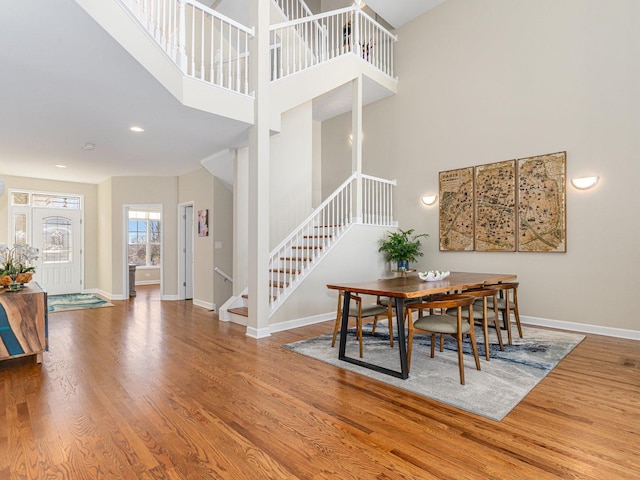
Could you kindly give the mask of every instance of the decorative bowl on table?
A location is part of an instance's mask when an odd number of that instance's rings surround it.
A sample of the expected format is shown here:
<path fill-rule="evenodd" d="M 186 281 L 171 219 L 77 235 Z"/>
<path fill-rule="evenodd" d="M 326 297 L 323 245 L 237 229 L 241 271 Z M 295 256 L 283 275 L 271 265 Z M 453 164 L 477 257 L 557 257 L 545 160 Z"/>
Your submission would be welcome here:
<path fill-rule="evenodd" d="M 422 281 L 437 281 L 442 280 L 447 277 L 451 273 L 449 271 L 445 271 L 431 270 L 433 271 L 418 272 L 418 275 Z"/>

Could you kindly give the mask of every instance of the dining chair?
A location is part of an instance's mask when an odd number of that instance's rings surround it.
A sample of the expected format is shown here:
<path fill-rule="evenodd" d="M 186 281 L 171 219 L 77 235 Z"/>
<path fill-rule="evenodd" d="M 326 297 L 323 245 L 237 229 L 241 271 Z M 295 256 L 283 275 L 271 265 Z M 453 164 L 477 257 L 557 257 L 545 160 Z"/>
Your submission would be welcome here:
<path fill-rule="evenodd" d="M 473 318 L 473 309 L 474 297 L 462 294 L 452 294 L 439 296 L 427 302 L 407 305 L 407 313 L 409 321 L 407 353 L 407 362 L 409 371 L 411 363 L 413 335 L 416 330 L 431 334 L 431 358 L 434 358 L 435 352 L 436 335 L 440 334 L 440 353 L 444 347 L 444 339 L 441 335 L 449 335 L 454 337 L 457 343 L 460 383 L 465 385 L 463 350 L 463 335 L 469 335 L 472 349 L 477 370 L 481 370 L 475 336 L 473 321 L 468 320 Z M 464 307 L 468 308 L 467 318 L 463 318 L 462 312 Z M 424 316 L 425 309 L 431 312 L 438 310 L 442 313 L 432 313 Z M 413 322 L 413 311 L 418 311 L 418 318 Z M 445 313 L 451 309 L 455 309 L 455 316 Z"/>
<path fill-rule="evenodd" d="M 463 295 L 474 297 L 473 314 L 474 324 L 476 321 L 481 323 L 483 329 L 485 352 L 485 357 L 488 362 L 490 358 L 489 340 L 488 336 L 489 318 L 488 312 L 489 310 L 489 301 L 491 301 L 493 313 L 493 320 L 497 335 L 500 350 L 504 352 L 504 346 L 500 327 L 498 309 L 496 299 L 498 294 L 498 290 L 489 287 L 485 288 L 472 289 L 463 291 Z M 455 308 L 449 308 L 446 313 L 451 315 L 455 314 Z M 462 314 L 464 319 L 468 320 L 469 316 L 467 311 L 463 310 Z"/>
<path fill-rule="evenodd" d="M 386 307 L 388 310 L 388 321 L 390 341 L 390 346 L 393 347 L 393 321 L 395 309 L 395 300 L 390 297 L 378 295 L 377 297 L 376 304 L 382 306 Z M 422 300 L 418 298 L 416 299 L 404 299 L 405 310 L 404 317 L 406 322 L 406 306 L 411 303 L 418 303 Z M 372 330 L 372 334 L 375 334 L 375 330 L 377 325 L 377 320 L 374 320 L 374 324 Z"/>
<path fill-rule="evenodd" d="M 363 318 L 374 317 L 374 326 L 372 331 L 373 333 L 379 316 L 386 315 L 388 319 L 390 332 L 390 341 L 392 345 L 391 324 L 392 318 L 390 308 L 376 304 L 363 305 L 361 296 L 351 294 L 350 299 L 356 302 L 356 306 L 350 305 L 349 310 L 349 317 L 356 318 L 356 334 L 359 341 L 360 357 L 363 358 L 362 321 Z M 341 325 L 344 292 L 339 290 L 337 311 L 331 346 L 335 346 L 337 335 Z"/>
<path fill-rule="evenodd" d="M 504 325 L 507 330 L 508 340 L 508 344 L 512 346 L 511 317 L 511 311 L 513 311 L 518 332 L 520 338 L 523 338 L 522 330 L 519 313 L 517 293 L 519 282 L 510 282 L 506 283 L 501 283 L 486 285 L 487 288 L 498 290 L 497 303 L 497 309 L 501 312 Z M 488 299 L 488 308 L 494 308 L 493 303 L 493 299 Z"/>

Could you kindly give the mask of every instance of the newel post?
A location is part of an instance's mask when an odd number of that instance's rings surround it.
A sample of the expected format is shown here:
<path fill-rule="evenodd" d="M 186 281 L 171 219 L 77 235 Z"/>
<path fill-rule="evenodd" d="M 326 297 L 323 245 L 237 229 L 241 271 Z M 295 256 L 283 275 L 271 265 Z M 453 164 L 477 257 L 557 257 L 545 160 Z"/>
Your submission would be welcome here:
<path fill-rule="evenodd" d="M 178 30 L 178 54 L 177 63 L 183 73 L 187 73 L 186 39 L 186 5 L 185 0 L 179 0 Z"/>

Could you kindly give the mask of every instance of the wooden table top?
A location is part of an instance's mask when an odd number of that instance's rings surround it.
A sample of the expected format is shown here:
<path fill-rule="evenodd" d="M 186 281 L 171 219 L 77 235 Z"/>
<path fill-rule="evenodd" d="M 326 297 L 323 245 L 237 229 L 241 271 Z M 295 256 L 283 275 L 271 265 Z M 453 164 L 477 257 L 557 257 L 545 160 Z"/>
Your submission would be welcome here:
<path fill-rule="evenodd" d="M 430 282 L 423 281 L 416 275 L 375 280 L 366 282 L 335 284 L 327 284 L 328 289 L 342 290 L 356 293 L 405 298 L 415 298 L 437 293 L 441 293 L 456 290 L 462 290 L 481 287 L 486 284 L 516 280 L 517 274 L 503 274 L 460 272 L 452 272 L 449 276 L 442 280 Z"/>

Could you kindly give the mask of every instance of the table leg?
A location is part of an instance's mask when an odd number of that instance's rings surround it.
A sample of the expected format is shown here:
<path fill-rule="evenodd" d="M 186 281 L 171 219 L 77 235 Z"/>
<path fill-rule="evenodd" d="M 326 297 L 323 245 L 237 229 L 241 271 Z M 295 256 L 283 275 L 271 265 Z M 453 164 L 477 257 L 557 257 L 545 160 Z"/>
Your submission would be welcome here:
<path fill-rule="evenodd" d="M 403 379 L 408 378 L 406 340 L 404 328 L 403 298 L 396 298 L 395 302 L 397 315 L 398 331 L 398 340 L 400 355 L 401 372 L 377 365 L 366 362 L 362 360 L 346 356 L 346 343 L 350 302 L 350 292 L 345 291 L 344 296 L 342 312 L 342 318 L 340 334 L 339 355 L 340 360 L 389 375 Z"/>
<path fill-rule="evenodd" d="M 343 296 L 342 317 L 340 334 L 339 353 L 339 360 L 346 360 L 346 340 L 348 327 L 348 323 L 350 304 L 350 297 L 351 295 L 349 291 L 345 291 Z"/>
<path fill-rule="evenodd" d="M 404 379 L 408 378 L 407 353 L 407 346 L 404 325 L 404 303 L 403 298 L 397 297 L 395 300 L 395 305 L 397 322 L 399 350 L 401 370 L 401 374 L 400 378 Z"/>

